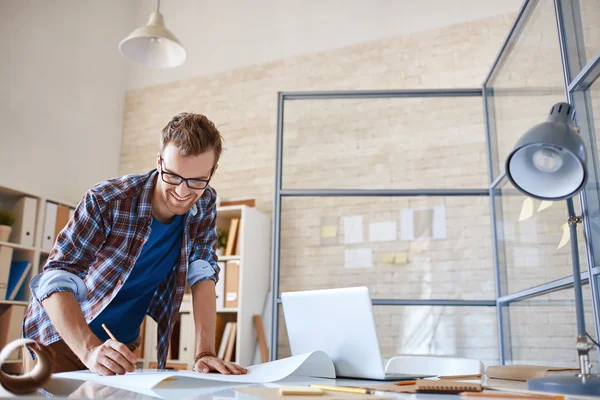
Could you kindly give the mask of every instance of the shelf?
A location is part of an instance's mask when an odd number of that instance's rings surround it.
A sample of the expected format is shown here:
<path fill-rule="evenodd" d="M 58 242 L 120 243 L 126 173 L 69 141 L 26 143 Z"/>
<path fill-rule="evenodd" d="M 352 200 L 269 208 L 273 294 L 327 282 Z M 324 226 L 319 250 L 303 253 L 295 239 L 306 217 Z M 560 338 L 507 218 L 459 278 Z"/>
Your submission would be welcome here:
<path fill-rule="evenodd" d="M 48 250 L 43 249 L 41 250 L 40 251 L 40 255 L 45 256 L 50 254 L 50 251 Z"/>
<path fill-rule="evenodd" d="M 46 202 L 47 201 L 61 205 L 62 205 L 75 209 L 77 205 L 72 203 L 61 200 L 59 200 L 51 198 L 45 198 Z"/>
<path fill-rule="evenodd" d="M 239 310 L 239 308 L 222 308 L 217 310 L 217 313 L 237 313 Z"/>
<path fill-rule="evenodd" d="M 20 244 L 8 242 L 0 242 L 0 246 L 13 247 L 11 248 L 29 251 L 35 251 L 35 249 L 34 247 L 24 246 Z"/>
<path fill-rule="evenodd" d="M 30 303 L 27 301 L 9 300 L 0 300 L 0 305 L 22 305 L 26 306 Z"/>
<path fill-rule="evenodd" d="M 2 363 L 7 364 L 20 364 L 24 361 L 21 359 L 8 359 L 10 360 L 6 360 Z"/>
<path fill-rule="evenodd" d="M 235 255 L 231 256 L 219 256 L 218 260 L 219 262 L 224 261 L 222 262 L 226 261 L 239 260 L 242 258 L 238 255 Z"/>

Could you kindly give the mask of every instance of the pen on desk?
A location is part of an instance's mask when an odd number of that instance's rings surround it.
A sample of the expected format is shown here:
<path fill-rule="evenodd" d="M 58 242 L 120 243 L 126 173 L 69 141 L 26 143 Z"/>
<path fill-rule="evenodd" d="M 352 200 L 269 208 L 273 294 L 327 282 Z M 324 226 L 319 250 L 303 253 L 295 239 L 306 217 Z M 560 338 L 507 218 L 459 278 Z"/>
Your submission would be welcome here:
<path fill-rule="evenodd" d="M 564 396 L 556 395 L 551 395 L 518 393 L 496 392 L 491 392 L 488 391 L 484 392 L 464 392 L 460 393 L 460 397 L 463 398 L 469 397 L 476 398 L 501 398 L 505 399 L 512 398 L 518 399 L 551 400 L 563 400 L 566 398 Z"/>
<path fill-rule="evenodd" d="M 397 382 L 394 384 L 398 386 L 402 386 L 415 385 L 416 384 L 416 380 L 408 380 L 404 381 Z"/>
<path fill-rule="evenodd" d="M 437 378 L 442 379 L 461 379 L 465 380 L 466 379 L 480 379 L 482 378 L 482 374 L 470 374 L 468 375 L 458 375 L 440 376 Z"/>
<path fill-rule="evenodd" d="M 104 329 L 111 339 L 117 341 L 117 339 L 115 337 L 106 326 L 105 324 L 102 324 L 102 328 Z"/>
<path fill-rule="evenodd" d="M 350 387 L 338 386 L 331 386 L 312 384 L 308 386 L 321 389 L 327 391 L 331 391 L 351 393 L 360 394 L 375 394 L 375 389 L 361 388 Z"/>

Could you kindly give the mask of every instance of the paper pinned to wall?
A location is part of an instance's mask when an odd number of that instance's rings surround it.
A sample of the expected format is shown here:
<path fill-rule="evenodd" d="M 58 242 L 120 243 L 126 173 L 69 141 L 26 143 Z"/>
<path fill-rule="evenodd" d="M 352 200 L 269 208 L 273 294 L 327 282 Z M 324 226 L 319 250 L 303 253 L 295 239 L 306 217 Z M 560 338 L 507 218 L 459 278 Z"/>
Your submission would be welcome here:
<path fill-rule="evenodd" d="M 345 216 L 344 219 L 344 244 L 359 244 L 364 242 L 363 227 L 363 216 Z"/>
<path fill-rule="evenodd" d="M 355 249 L 346 249 L 344 255 L 344 261 L 345 259 L 344 267 L 349 269 L 364 268 L 373 268 L 372 248 L 357 248 Z"/>
<path fill-rule="evenodd" d="M 400 217 L 401 225 L 401 240 L 414 240 L 415 236 L 414 237 L 413 218 L 413 209 L 402 209 Z"/>
<path fill-rule="evenodd" d="M 432 237 L 435 239 L 443 239 L 447 238 L 446 221 L 446 210 L 444 206 L 438 206 L 433 208 L 433 218 Z"/>
<path fill-rule="evenodd" d="M 369 223 L 369 237 L 371 242 L 390 241 L 397 241 L 397 226 L 396 221 L 387 221 L 383 222 Z"/>

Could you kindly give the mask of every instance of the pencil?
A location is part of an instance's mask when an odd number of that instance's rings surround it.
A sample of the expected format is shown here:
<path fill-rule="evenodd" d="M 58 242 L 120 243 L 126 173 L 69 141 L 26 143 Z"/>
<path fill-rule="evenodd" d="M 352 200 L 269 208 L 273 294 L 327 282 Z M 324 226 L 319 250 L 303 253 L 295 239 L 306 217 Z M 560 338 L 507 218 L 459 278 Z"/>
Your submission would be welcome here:
<path fill-rule="evenodd" d="M 406 380 L 408 381 L 404 381 L 396 382 L 395 385 L 400 386 L 414 385 L 416 384 L 416 380 Z"/>
<path fill-rule="evenodd" d="M 114 336 L 106 326 L 105 324 L 102 324 L 102 328 L 104 329 L 111 339 L 117 341 L 117 340 Z"/>
<path fill-rule="evenodd" d="M 327 391 L 344 392 L 348 393 L 363 394 L 374 394 L 376 390 L 365 388 L 359 388 L 339 386 L 330 386 L 314 384 L 311 384 L 310 387 L 320 388 L 321 389 Z"/>
<path fill-rule="evenodd" d="M 552 395 L 516 393 L 498 392 L 461 392 L 460 395 L 461 398 L 465 397 L 484 398 L 505 398 L 528 399 L 553 400 L 564 400 L 564 396 L 556 395 Z"/>
<path fill-rule="evenodd" d="M 473 374 L 469 375 L 458 375 L 440 376 L 437 378 L 441 379 L 478 379 L 482 378 L 482 374 Z"/>

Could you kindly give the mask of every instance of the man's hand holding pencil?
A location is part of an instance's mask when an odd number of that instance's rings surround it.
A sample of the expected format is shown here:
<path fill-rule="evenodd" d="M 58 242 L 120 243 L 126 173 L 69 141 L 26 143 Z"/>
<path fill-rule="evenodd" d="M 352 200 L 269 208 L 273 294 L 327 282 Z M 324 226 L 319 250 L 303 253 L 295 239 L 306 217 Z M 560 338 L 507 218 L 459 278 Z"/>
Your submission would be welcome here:
<path fill-rule="evenodd" d="M 135 355 L 129 350 L 125 344 L 118 342 L 108 329 L 103 323 L 103 327 L 111 339 L 90 348 L 86 355 L 85 359 L 81 360 L 91 371 L 101 375 L 122 375 L 128 372 L 132 372 L 136 369 L 137 359 Z"/>

